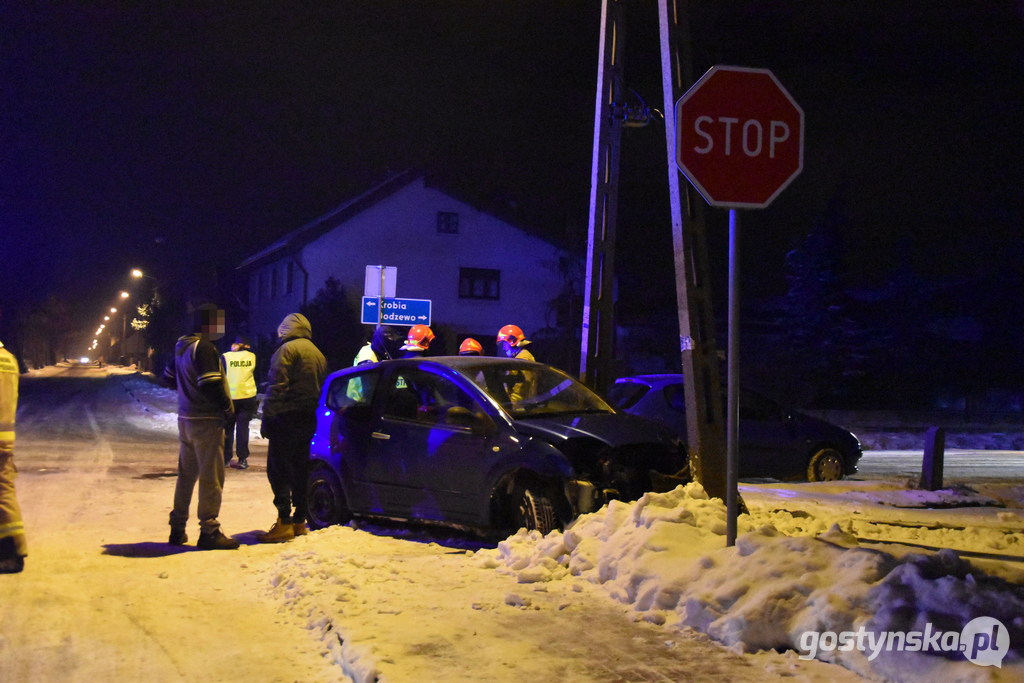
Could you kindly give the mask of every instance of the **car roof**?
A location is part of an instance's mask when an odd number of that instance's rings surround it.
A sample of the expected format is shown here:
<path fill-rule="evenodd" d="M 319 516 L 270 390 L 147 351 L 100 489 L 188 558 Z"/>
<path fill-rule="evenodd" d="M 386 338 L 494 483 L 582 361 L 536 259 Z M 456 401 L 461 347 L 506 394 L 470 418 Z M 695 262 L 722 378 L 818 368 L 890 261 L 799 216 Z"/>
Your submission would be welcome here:
<path fill-rule="evenodd" d="M 484 356 L 430 356 L 428 357 L 387 360 L 379 361 L 375 363 L 366 363 L 341 369 L 329 375 L 330 377 L 358 370 L 363 370 L 385 364 L 390 366 L 411 365 L 427 365 L 434 364 L 446 366 L 456 370 L 460 370 L 466 367 L 478 368 L 491 366 L 526 365 L 532 365 L 556 368 L 532 361 Z"/>

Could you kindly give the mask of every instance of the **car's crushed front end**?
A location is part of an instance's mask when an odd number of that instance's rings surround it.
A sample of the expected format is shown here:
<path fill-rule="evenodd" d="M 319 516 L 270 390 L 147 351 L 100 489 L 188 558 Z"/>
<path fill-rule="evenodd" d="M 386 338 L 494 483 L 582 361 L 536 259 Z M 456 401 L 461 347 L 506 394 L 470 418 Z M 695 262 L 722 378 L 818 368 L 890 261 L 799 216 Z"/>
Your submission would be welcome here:
<path fill-rule="evenodd" d="M 516 430 L 551 444 L 568 459 L 577 477 L 566 484 L 566 496 L 577 513 L 589 512 L 612 500 L 635 500 L 648 491 L 665 491 L 689 481 L 686 451 L 679 439 L 669 430 L 654 422 L 626 414 L 607 413 L 587 415 L 522 418 L 515 421 Z"/>

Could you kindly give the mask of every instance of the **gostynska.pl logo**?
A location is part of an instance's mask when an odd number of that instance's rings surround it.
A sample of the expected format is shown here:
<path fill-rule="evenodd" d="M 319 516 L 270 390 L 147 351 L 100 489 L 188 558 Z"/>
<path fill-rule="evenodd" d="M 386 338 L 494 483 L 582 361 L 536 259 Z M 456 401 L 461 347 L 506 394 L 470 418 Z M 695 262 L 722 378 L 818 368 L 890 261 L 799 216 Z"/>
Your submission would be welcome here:
<path fill-rule="evenodd" d="M 814 659 L 819 652 L 856 650 L 868 653 L 868 660 L 872 661 L 882 652 L 960 652 L 969 661 L 980 666 L 1002 666 L 1002 661 L 1009 649 L 1009 633 L 1000 620 L 989 617 L 977 617 L 966 624 L 961 631 L 942 631 L 933 629 L 932 623 L 927 623 L 924 631 L 891 631 L 875 633 L 868 631 L 862 626 L 856 631 L 826 632 L 806 631 L 800 635 L 800 659 Z"/>

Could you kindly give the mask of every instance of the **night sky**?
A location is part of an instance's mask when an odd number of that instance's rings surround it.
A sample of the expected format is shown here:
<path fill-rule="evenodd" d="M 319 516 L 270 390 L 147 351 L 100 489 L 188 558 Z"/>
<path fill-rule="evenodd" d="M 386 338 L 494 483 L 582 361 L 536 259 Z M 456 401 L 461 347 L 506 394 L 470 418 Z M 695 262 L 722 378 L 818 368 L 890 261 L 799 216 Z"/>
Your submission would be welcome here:
<path fill-rule="evenodd" d="M 0 304 L 5 311 L 58 293 L 87 317 L 121 286 L 131 266 L 169 279 L 183 272 L 229 273 L 246 257 L 391 173 L 425 163 L 537 229 L 585 245 L 600 5 L 597 0 L 262 2 L 240 3 L 4 3 L 0 11 Z M 904 266 L 930 275 L 1021 267 L 1024 206 L 1021 190 L 1024 95 L 1024 11 L 1018 2 L 700 2 L 690 3 L 697 76 L 715 63 L 770 68 L 801 105 L 807 119 L 804 171 L 767 210 L 743 213 L 744 289 L 751 296 L 782 293 L 784 254 L 833 207 L 842 205 L 852 270 L 872 285 Z M 674 303 L 666 201 L 664 131 L 657 122 L 624 134 L 620 224 L 620 295 L 657 308 Z M 655 2 L 629 2 L 626 83 L 662 112 Z M 726 210 L 708 211 L 713 266 L 724 273 Z"/>

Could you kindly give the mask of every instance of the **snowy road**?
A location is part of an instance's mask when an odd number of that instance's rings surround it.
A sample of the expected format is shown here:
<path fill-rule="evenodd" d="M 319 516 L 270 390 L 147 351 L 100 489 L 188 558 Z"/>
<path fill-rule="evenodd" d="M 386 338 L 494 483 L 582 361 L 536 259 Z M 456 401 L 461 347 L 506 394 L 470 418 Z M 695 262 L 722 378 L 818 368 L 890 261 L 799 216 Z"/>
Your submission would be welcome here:
<path fill-rule="evenodd" d="M 944 480 L 949 483 L 1012 480 L 1024 480 L 1024 451 L 949 449 L 944 453 Z M 923 453 L 919 451 L 866 451 L 859 464 L 859 471 L 854 478 L 861 480 L 905 480 L 909 477 L 918 478 L 921 473 Z"/>
<path fill-rule="evenodd" d="M 173 401 L 167 391 L 138 376 L 119 376 L 86 367 L 23 378 L 17 437 L 18 488 L 30 544 L 25 573 L 0 578 L 0 681 L 130 682 L 253 681 L 284 682 L 526 681 L 567 683 L 698 680 L 760 683 L 782 679 L 812 683 L 861 680 L 847 669 L 773 653 L 743 655 L 693 632 L 668 635 L 650 623 L 635 621 L 628 607 L 615 604 L 589 585 L 521 586 L 511 577 L 480 568 L 444 537 L 393 537 L 379 531 L 336 528 L 315 533 L 283 546 L 257 544 L 256 534 L 273 523 L 272 495 L 265 477 L 266 442 L 254 442 L 250 470 L 228 470 L 220 519 L 226 531 L 244 543 L 237 552 L 199 552 L 191 544 L 179 549 L 166 544 L 177 444 Z M 320 603 L 331 616 L 315 617 Z"/>

